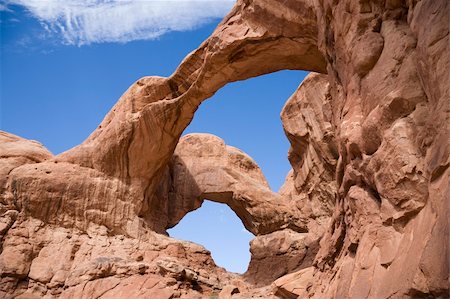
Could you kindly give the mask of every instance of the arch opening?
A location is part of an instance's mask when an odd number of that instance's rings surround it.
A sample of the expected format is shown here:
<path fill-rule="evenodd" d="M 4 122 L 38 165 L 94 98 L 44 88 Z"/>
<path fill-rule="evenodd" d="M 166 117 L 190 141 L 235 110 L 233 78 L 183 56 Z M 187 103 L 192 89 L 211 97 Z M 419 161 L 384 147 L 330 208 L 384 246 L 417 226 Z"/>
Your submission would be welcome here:
<path fill-rule="evenodd" d="M 169 218 L 170 225 L 165 228 L 171 237 L 201 244 L 210 251 L 216 264 L 232 272 L 243 273 L 247 271 L 251 258 L 249 241 L 256 235 L 261 235 L 285 228 L 290 228 L 298 232 L 305 232 L 305 225 L 288 211 L 288 203 L 277 192 L 284 182 L 291 166 L 286 156 L 290 145 L 283 129 L 280 114 L 284 106 L 308 73 L 301 71 L 281 71 L 226 85 L 208 100 L 203 102 L 194 117 L 192 122 L 185 130 L 171 163 L 172 196 L 168 198 L 170 214 L 175 216 Z M 238 167 L 243 161 L 252 164 L 257 170 Z M 238 163 L 232 157 L 241 151 L 243 156 Z M 205 132 L 218 137 L 200 136 Z M 269 210 L 278 211 L 273 216 Z M 233 150 L 235 145 L 240 150 Z M 296 220 L 288 218 L 292 215 Z"/>
<path fill-rule="evenodd" d="M 201 245 L 211 252 L 211 255 L 217 266 L 225 268 L 228 271 L 242 274 L 247 270 L 250 260 L 249 242 L 254 238 L 253 234 L 246 230 L 242 222 L 232 209 L 225 204 L 214 202 L 206 199 L 198 209 L 188 213 L 176 226 L 167 231 L 171 237 L 182 240 L 190 241 Z"/>
<path fill-rule="evenodd" d="M 285 182 L 285 178 L 291 168 L 287 155 L 291 145 L 284 131 L 280 115 L 284 106 L 310 72 L 294 70 L 283 70 L 250 78 L 240 81 L 229 83 L 221 88 L 211 97 L 201 103 L 191 122 L 184 131 L 183 135 L 194 133 L 207 133 L 215 135 L 224 140 L 227 145 L 233 146 L 243 151 L 253 159 L 261 169 L 272 191 L 277 192 Z"/>

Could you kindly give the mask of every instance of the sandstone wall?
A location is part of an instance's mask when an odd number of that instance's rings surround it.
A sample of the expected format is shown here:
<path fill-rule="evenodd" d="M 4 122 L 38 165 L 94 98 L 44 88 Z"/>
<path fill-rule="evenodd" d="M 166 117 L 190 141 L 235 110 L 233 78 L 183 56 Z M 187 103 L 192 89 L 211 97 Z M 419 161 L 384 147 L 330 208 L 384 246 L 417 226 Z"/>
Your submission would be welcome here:
<path fill-rule="evenodd" d="M 448 297 L 449 141 L 449 27 L 450 3 L 445 0 L 351 0 L 343 1 L 321 0 L 240 0 L 209 38 L 183 61 L 170 78 L 148 77 L 140 79 L 128 89 L 90 137 L 80 145 L 55 157 L 41 145 L 7 133 L 0 133 L 0 209 L 1 215 L 0 293 L 2 297 L 66 297 L 157 296 L 161 298 L 192 298 L 218 295 L 222 298 L 280 297 L 285 298 L 363 298 Z M 288 101 L 281 114 L 284 128 L 291 145 L 288 157 L 293 167 L 279 193 L 271 191 L 256 163 L 242 151 L 226 145 L 219 138 L 205 134 L 180 137 L 199 105 L 225 84 L 282 69 L 300 69 L 322 73 L 310 75 Z M 194 244 L 170 239 L 163 234 L 187 213 L 199 207 L 205 198 L 228 204 L 256 237 L 251 243 L 252 260 L 246 275 L 236 276 L 216 267 L 206 250 Z"/>

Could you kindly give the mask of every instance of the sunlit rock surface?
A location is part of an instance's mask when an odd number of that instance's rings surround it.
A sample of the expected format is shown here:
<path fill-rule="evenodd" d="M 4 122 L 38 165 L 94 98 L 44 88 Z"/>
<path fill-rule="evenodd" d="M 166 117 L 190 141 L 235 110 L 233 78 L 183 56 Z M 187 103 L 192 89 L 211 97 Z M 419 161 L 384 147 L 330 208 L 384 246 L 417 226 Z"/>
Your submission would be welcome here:
<path fill-rule="evenodd" d="M 0 297 L 35 298 L 203 298 L 207 297 L 232 298 L 448 298 L 448 281 L 449 117 L 449 2 L 445 0 L 332 1 L 328 0 L 240 0 L 208 39 L 184 60 L 170 78 L 146 77 L 139 80 L 128 89 L 90 137 L 80 145 L 55 157 L 41 145 L 4 132 L 0 134 L 0 231 L 1 237 L 0 272 Z M 322 74 L 311 74 L 288 101 L 280 115 L 291 146 L 288 156 L 293 168 L 279 193 L 270 190 L 259 168 L 249 156 L 212 135 L 189 135 L 179 139 L 201 103 L 226 84 L 283 69 L 308 70 Z M 204 198 L 228 204 L 256 237 L 251 244 L 252 259 L 247 273 L 240 277 L 215 266 L 208 251 L 193 243 L 178 241 L 165 236 L 165 230 L 177 224 L 184 215 L 198 207 Z"/>

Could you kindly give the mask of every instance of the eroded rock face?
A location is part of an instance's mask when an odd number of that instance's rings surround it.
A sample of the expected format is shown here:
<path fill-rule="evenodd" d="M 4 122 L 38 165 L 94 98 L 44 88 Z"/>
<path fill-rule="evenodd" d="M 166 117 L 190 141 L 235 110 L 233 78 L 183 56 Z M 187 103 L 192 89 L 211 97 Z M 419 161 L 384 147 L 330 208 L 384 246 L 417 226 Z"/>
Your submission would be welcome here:
<path fill-rule="evenodd" d="M 432 68 L 445 80 L 450 74 L 435 62 L 448 64 L 448 20 L 449 6 L 447 1 L 424 1 L 406 4 L 399 1 L 382 3 L 364 2 L 334 5 L 326 3 L 323 8 L 334 7 L 327 14 L 331 21 L 319 35 L 323 35 L 322 48 L 334 54 L 328 66 L 333 99 L 334 123 L 337 127 L 340 155 L 337 170 L 337 182 L 339 186 L 339 199 L 336 205 L 331 226 L 321 241 L 321 248 L 316 258 L 316 264 L 320 271 L 315 274 L 314 281 L 326 281 L 331 283 L 315 283 L 308 293 L 318 297 L 336 297 L 381 298 L 425 295 L 445 297 L 448 293 L 448 270 L 441 265 L 448 265 L 448 226 L 443 219 L 448 219 L 448 209 L 444 208 L 438 212 L 435 208 L 447 206 L 448 190 L 448 132 L 449 110 L 437 108 L 448 104 L 448 83 L 435 85 L 435 94 L 428 92 L 427 69 Z M 358 71 L 358 66 L 348 58 L 347 51 L 361 53 L 359 39 L 378 33 L 384 40 L 383 49 L 373 67 L 365 74 Z M 418 27 L 418 18 L 426 16 L 429 27 L 426 36 Z M 434 181 L 435 166 L 442 170 L 439 183 Z M 340 20 L 345 19 L 350 13 L 346 28 Z M 377 47 L 371 49 L 374 58 L 379 51 Z M 433 187 L 441 184 L 447 187 L 438 190 Z M 350 71 L 342 65 L 352 66 L 356 71 Z M 441 240 L 434 239 L 433 235 L 442 235 Z M 333 32 L 334 39 L 326 37 Z"/>
<path fill-rule="evenodd" d="M 2 298 L 14 297 L 21 293 L 22 298 L 134 298 L 138 297 L 153 298 L 201 298 L 220 291 L 225 284 L 229 284 L 239 278 L 234 274 L 225 273 L 224 269 L 216 267 L 209 254 L 203 247 L 192 243 L 179 241 L 154 233 L 149 233 L 142 239 L 128 238 L 122 235 L 109 236 L 106 227 L 92 225 L 86 232 L 47 225 L 35 218 L 23 221 L 18 220 L 9 230 L 3 242 L 3 250 L 0 256 L 0 267 L 2 276 L 0 293 Z"/>
<path fill-rule="evenodd" d="M 283 69 L 303 69 L 322 72 L 326 72 L 326 64 L 316 45 L 317 35 L 316 17 L 313 3 L 300 2 L 291 7 L 280 2 L 267 1 L 255 2 L 239 1 L 230 13 L 207 40 L 184 60 L 172 76 L 168 78 L 154 77 L 146 77 L 139 80 L 128 89 L 99 126 L 83 144 L 60 155 L 57 159 L 99 171 L 130 185 L 139 194 L 127 197 L 127 203 L 140 215 L 151 214 L 152 199 L 159 184 L 160 178 L 170 160 L 181 134 L 191 120 L 200 103 L 211 96 L 220 88 L 228 83 Z M 147 223 L 151 225 L 159 219 L 151 219 Z"/>
<path fill-rule="evenodd" d="M 280 189 L 280 193 L 294 204 L 308 220 L 309 231 L 318 236 L 322 235 L 334 207 L 338 187 L 335 178 L 336 167 L 338 158 L 337 146 L 335 138 L 334 128 L 331 123 L 332 116 L 330 86 L 326 75 L 310 74 L 305 79 L 298 89 L 286 103 L 281 113 L 281 118 L 286 135 L 291 144 L 288 157 L 293 168 L 286 178 L 285 183 Z"/>
<path fill-rule="evenodd" d="M 312 266 L 314 258 L 317 252 L 319 241 L 315 234 L 307 233 L 298 233 L 288 229 L 284 229 L 269 234 L 258 236 L 250 242 L 251 260 L 247 271 L 244 275 L 247 281 L 257 286 L 264 286 L 289 273 Z"/>
<path fill-rule="evenodd" d="M 0 132 L 0 151 L 1 155 L 0 164 L 0 192 L 2 199 L 7 196 L 8 191 L 10 191 L 10 187 L 7 184 L 11 171 L 24 164 L 39 163 L 51 158 L 52 154 L 40 143 L 33 141 L 26 140 L 15 135 L 4 132 Z M 17 203 L 13 201 L 9 202 L 2 200 L 2 204 L 3 211 L 10 209 L 14 209 Z"/>
<path fill-rule="evenodd" d="M 234 211 L 243 222 L 244 226 L 255 235 L 265 234 L 285 228 L 291 228 L 297 231 L 307 232 L 306 220 L 296 209 L 292 209 L 288 200 L 276 193 L 271 191 L 267 182 L 259 167 L 248 155 L 236 148 L 226 145 L 223 140 L 213 135 L 207 134 L 189 134 L 180 139 L 157 196 L 154 200 L 158 203 L 164 203 L 166 207 L 150 208 L 161 214 L 161 222 L 166 217 L 164 229 L 173 227 L 189 212 L 200 207 L 204 199 L 226 204 Z"/>
<path fill-rule="evenodd" d="M 448 293 L 448 274 L 449 122 L 449 2 L 445 0 L 399 1 L 297 1 L 241 0 L 208 39 L 184 60 L 171 78 L 147 77 L 139 80 L 129 88 L 99 126 L 83 144 L 55 157 L 39 144 L 5 133 L 0 134 L 0 208 L 1 216 L 0 293 L 2 297 L 154 297 L 163 298 L 215 296 L 238 298 L 312 297 L 317 298 L 367 298 L 446 297 Z M 279 194 L 270 190 L 260 170 L 250 157 L 213 136 L 193 135 L 178 140 L 200 104 L 225 84 L 282 69 L 301 69 L 319 72 L 323 75 L 310 75 L 286 104 L 281 116 L 291 147 L 289 158 L 293 168 Z M 257 237 L 252 243 L 252 262 L 244 278 L 228 273 L 214 265 L 208 252 L 198 246 L 159 235 L 201 204 L 205 198 L 228 204 Z M 271 275 L 262 275 L 261 267 L 276 267 Z M 313 263 L 305 256 L 315 256 Z M 320 240 L 318 249 L 311 247 Z"/>

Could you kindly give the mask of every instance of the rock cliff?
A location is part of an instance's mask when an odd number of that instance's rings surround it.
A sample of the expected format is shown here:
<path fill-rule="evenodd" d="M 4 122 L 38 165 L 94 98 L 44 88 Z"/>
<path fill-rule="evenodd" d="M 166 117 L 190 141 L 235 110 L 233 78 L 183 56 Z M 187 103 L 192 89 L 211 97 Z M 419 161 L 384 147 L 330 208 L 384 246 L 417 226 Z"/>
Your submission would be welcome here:
<path fill-rule="evenodd" d="M 240 0 L 206 41 L 185 59 L 171 77 L 147 77 L 140 79 L 128 89 L 94 132 L 80 145 L 55 157 L 38 143 L 4 132 L 0 133 L 0 239 L 0 296 L 8 298 L 137 298 L 298 298 L 448 298 L 449 294 L 449 137 L 450 91 L 449 2 L 445 0 L 296 0 Z M 279 193 L 270 190 L 260 169 L 248 155 L 212 135 L 194 134 L 180 138 L 201 103 L 226 84 L 283 69 L 313 71 L 287 102 L 281 114 L 284 128 L 291 145 L 288 155 L 292 169 Z M 252 259 L 247 272 L 241 276 L 217 267 L 206 250 L 200 246 L 166 237 L 165 231 L 179 222 L 185 214 L 199 207 L 205 199 L 228 204 L 255 237 L 251 244 Z"/>

